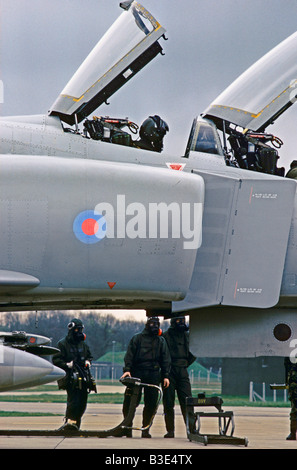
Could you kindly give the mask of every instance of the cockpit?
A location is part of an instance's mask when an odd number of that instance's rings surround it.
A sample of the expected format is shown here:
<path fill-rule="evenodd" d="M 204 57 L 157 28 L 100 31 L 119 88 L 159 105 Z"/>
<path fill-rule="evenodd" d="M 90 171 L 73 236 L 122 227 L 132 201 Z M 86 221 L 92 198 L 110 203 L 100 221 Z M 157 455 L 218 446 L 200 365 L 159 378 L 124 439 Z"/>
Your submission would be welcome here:
<path fill-rule="evenodd" d="M 186 149 L 185 155 L 188 159 L 190 151 L 200 152 L 218 155 L 224 155 L 219 135 L 215 126 L 210 120 L 198 118 L 196 117 L 193 122 L 188 141 Z"/>
<path fill-rule="evenodd" d="M 119 3 L 124 11 L 97 44 L 66 85 L 48 112 L 50 116 L 58 116 L 62 122 L 75 127 L 78 134 L 78 123 L 84 121 L 83 137 L 92 139 L 161 152 L 163 148 L 163 138 L 169 130 L 169 125 L 157 115 L 148 117 L 140 127 L 127 119 L 117 119 L 99 116 L 89 117 L 94 111 L 153 59 L 160 54 L 164 55 L 160 42 L 161 38 L 166 40 L 165 30 L 155 18 L 136 0 L 129 0 Z M 215 99 L 199 118 L 194 119 L 184 157 L 190 159 L 192 151 L 221 157 L 225 165 L 282 176 L 285 169 L 277 167 L 279 157 L 278 150 L 282 144 L 281 140 L 265 132 L 266 127 L 274 122 L 297 98 L 297 32 L 275 48 L 249 69 Z M 139 139 L 132 136 L 139 131 Z M 65 132 L 72 130 L 63 126 Z"/>
<path fill-rule="evenodd" d="M 170 128 L 158 115 L 150 116 L 144 121 L 140 127 L 127 119 L 122 119 L 99 116 L 89 117 L 98 107 L 104 103 L 119 89 L 159 54 L 163 55 L 163 50 L 159 42 L 162 37 L 165 41 L 165 30 L 155 18 L 137 1 L 128 0 L 120 3 L 123 12 L 100 40 L 66 85 L 52 106 L 49 112 L 49 116 L 58 116 L 62 122 L 74 126 L 76 130 L 63 126 L 64 131 L 79 133 L 78 124 L 84 120 L 83 136 L 90 139 L 130 146 L 161 152 L 163 148 L 163 138 Z M 134 140 L 133 136 L 139 129 L 139 138 Z"/>
<path fill-rule="evenodd" d="M 243 169 L 281 176 L 284 176 L 285 168 L 278 168 L 277 165 L 279 158 L 278 151 L 281 147 L 283 143 L 279 138 L 271 134 L 260 132 L 254 132 L 229 123 L 223 122 L 222 142 L 225 144 L 222 146 L 219 132 L 214 122 L 210 119 L 200 117 L 194 119 L 186 149 L 185 157 L 190 158 L 192 152 L 200 152 L 220 156 L 224 159 L 227 166 L 231 166 Z"/>
<path fill-rule="evenodd" d="M 283 144 L 282 140 L 272 134 L 261 132 L 255 132 L 248 130 L 244 130 L 235 126 L 229 125 L 229 135 L 228 140 L 231 147 L 230 151 L 226 156 L 227 165 L 236 166 L 241 168 L 280 176 L 284 176 L 286 170 L 282 167 L 278 168 L 277 164 L 279 159 L 278 150 Z"/>
<path fill-rule="evenodd" d="M 240 76 L 210 104 L 204 112 L 203 117 L 211 120 L 222 133 L 223 137 L 223 147 L 227 164 L 241 168 L 280 176 L 284 176 L 284 168 L 277 167 L 279 157 L 278 152 L 283 143 L 278 137 L 266 132 L 266 128 L 275 122 L 277 118 L 285 112 L 297 99 L 297 33 L 294 33 L 270 51 L 254 64 Z M 231 147 L 227 151 L 227 142 Z"/>
<path fill-rule="evenodd" d="M 138 148 L 159 152 L 163 151 L 163 141 L 164 137 L 169 130 L 169 127 L 167 123 L 157 115 L 147 117 L 140 127 L 135 123 L 128 119 L 104 117 L 102 116 L 94 116 L 92 120 L 87 118 L 84 122 L 84 130 L 83 132 L 85 137 L 106 142 Z M 132 135 L 135 135 L 139 132 L 139 138 L 132 139 Z M 128 132 L 123 128 L 127 128 L 130 132 Z"/>

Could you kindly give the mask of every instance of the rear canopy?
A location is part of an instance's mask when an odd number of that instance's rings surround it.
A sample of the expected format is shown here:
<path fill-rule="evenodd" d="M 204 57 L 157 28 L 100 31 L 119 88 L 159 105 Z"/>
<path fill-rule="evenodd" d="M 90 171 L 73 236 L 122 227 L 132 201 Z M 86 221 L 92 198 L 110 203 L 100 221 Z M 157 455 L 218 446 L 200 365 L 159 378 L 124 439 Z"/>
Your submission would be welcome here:
<path fill-rule="evenodd" d="M 223 121 L 241 126 L 245 129 L 250 129 L 254 131 L 263 131 L 268 125 L 272 123 L 289 107 L 296 101 L 297 91 L 297 31 L 269 52 L 253 65 L 236 80 L 221 94 L 217 97 L 205 111 L 203 115 L 211 119 L 215 122 L 219 129 L 223 129 Z"/>

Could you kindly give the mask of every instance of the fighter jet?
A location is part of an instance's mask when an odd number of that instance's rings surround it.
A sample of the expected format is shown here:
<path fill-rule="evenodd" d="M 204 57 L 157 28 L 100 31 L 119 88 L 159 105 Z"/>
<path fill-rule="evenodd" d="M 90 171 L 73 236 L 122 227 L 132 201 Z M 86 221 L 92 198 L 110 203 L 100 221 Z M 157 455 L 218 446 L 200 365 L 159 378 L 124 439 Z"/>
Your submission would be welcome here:
<path fill-rule="evenodd" d="M 123 118 L 100 115 L 100 106 L 153 59 L 161 60 L 167 32 L 145 7 L 134 0 L 120 3 L 123 12 L 87 57 L 46 113 L 40 115 L 5 117 L 1 119 L 0 225 L 0 311 L 56 309 L 145 309 L 148 313 L 168 318 L 182 313 L 191 316 L 191 351 L 202 357 L 223 357 L 288 356 L 294 350 L 297 331 L 296 309 L 297 299 L 296 179 L 286 177 L 278 159 L 282 140 L 265 129 L 296 101 L 297 33 L 291 36 L 261 59 L 238 79 L 205 110 L 194 119 L 183 157 L 163 153 L 163 140 L 170 128 L 159 115 L 150 116 L 140 125 Z"/>

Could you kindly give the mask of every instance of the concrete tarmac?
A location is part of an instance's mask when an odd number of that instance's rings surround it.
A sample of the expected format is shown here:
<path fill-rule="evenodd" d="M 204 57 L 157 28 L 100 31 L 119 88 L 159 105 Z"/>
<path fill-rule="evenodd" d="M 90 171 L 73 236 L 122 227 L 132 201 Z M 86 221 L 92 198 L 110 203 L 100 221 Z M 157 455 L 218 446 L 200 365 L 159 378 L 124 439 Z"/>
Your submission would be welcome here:
<path fill-rule="evenodd" d="M 141 439 L 141 432 L 137 430 L 133 431 L 133 438 L 55 437 L 12 437 L 0 436 L 0 449 L 105 449 L 105 453 L 117 451 L 117 455 L 120 455 L 121 449 L 130 450 L 142 449 L 152 453 L 156 453 L 161 450 L 167 450 L 173 452 L 195 453 L 199 450 L 222 449 L 297 449 L 297 441 L 287 441 L 286 437 L 289 432 L 289 408 L 251 407 L 223 407 L 224 411 L 233 410 L 235 427 L 234 436 L 248 439 L 248 445 L 212 444 L 205 445 L 197 442 L 190 442 L 186 434 L 186 430 L 179 407 L 176 405 L 176 430 L 174 439 L 164 439 L 165 430 L 162 404 L 160 406 L 150 431 L 153 438 L 149 439 Z M 65 403 L 42 403 L 0 402 L 0 410 L 4 411 L 43 412 L 56 413 L 62 416 L 20 417 L 0 417 L 0 430 L 16 429 L 29 430 L 55 430 L 63 424 L 63 416 L 65 409 Z M 122 405 L 112 404 L 89 404 L 83 419 L 81 429 L 86 430 L 104 430 L 113 428 L 122 421 Z M 201 433 L 218 434 L 218 419 L 212 417 L 201 419 Z M 141 418 L 142 406 L 138 406 L 134 425 L 141 427 Z M 215 409 L 205 408 L 199 407 L 199 411 L 216 411 Z"/>

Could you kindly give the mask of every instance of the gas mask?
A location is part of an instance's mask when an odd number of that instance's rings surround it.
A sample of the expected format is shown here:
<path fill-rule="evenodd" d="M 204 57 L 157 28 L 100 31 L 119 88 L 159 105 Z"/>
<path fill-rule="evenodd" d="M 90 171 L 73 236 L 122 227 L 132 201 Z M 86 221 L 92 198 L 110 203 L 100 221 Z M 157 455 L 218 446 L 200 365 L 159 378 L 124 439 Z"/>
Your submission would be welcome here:
<path fill-rule="evenodd" d="M 182 317 L 178 317 L 171 319 L 171 326 L 174 327 L 177 331 L 182 332 L 188 331 L 189 329 L 188 325 L 186 323 L 185 318 L 183 315 Z"/>
<path fill-rule="evenodd" d="M 75 342 L 79 342 L 84 340 L 85 338 L 84 334 L 83 333 L 83 328 L 81 327 L 75 327 L 72 332 L 72 335 Z"/>
<path fill-rule="evenodd" d="M 160 330 L 160 322 L 158 318 L 157 317 L 153 317 L 148 319 L 146 324 L 146 328 L 152 336 L 153 335 L 158 335 Z"/>
<path fill-rule="evenodd" d="M 83 341 L 84 341 L 85 337 L 85 335 L 83 332 L 84 326 L 80 320 L 74 319 L 68 324 L 68 328 L 72 337 L 73 341 L 76 343 Z"/>

